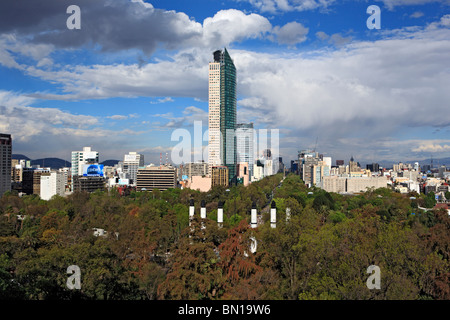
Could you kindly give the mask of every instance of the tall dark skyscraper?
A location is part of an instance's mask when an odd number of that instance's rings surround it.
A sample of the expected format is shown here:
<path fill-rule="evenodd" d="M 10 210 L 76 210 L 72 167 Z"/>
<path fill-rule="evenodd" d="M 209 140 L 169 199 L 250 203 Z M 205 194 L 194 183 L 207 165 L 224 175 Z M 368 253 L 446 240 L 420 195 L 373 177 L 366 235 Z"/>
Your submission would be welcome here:
<path fill-rule="evenodd" d="M 209 173 L 213 166 L 219 166 L 223 165 L 228 167 L 230 180 L 234 178 L 236 174 L 236 166 L 237 162 L 236 155 L 236 139 L 235 135 L 236 123 L 236 105 L 237 101 L 236 86 L 236 68 L 226 48 L 223 50 L 218 50 L 213 53 L 213 62 L 209 63 L 209 138 L 208 150 Z"/>
<path fill-rule="evenodd" d="M 11 166 L 12 144 L 11 134 L 0 134 L 0 197 L 7 191 L 11 191 Z"/>

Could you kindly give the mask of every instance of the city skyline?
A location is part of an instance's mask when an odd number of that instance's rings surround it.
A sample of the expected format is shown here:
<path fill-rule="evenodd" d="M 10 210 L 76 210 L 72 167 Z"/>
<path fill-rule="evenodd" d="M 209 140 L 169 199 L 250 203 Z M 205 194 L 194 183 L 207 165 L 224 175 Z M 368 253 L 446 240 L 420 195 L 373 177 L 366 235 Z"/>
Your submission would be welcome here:
<path fill-rule="evenodd" d="M 39 11 L 29 2 L 3 2 L 0 6 L 0 74 L 0 133 L 12 134 L 13 154 L 23 154 L 33 159 L 52 157 L 70 160 L 71 151 L 89 146 L 98 151 L 102 160 L 121 158 L 132 150 L 144 155 L 147 162 L 159 163 L 160 153 L 168 153 L 175 144 L 169 137 L 175 128 L 191 129 L 194 121 L 202 121 L 206 131 L 208 120 L 208 64 L 214 51 L 226 47 L 237 67 L 237 123 L 255 123 L 255 128 L 280 129 L 280 154 L 287 165 L 297 157 L 297 150 L 317 148 L 333 158 L 347 161 L 352 154 L 361 164 L 388 160 L 392 162 L 450 157 L 449 118 L 445 116 L 448 108 L 450 76 L 450 15 L 447 1 L 418 0 L 413 2 L 388 0 L 367 2 L 239 0 L 221 1 L 122 1 L 113 3 L 84 1 L 42 1 Z M 75 4 L 81 8 L 81 30 L 70 30 L 66 28 L 67 6 Z M 381 7 L 381 30 L 369 30 L 366 25 L 368 6 L 373 4 Z"/>

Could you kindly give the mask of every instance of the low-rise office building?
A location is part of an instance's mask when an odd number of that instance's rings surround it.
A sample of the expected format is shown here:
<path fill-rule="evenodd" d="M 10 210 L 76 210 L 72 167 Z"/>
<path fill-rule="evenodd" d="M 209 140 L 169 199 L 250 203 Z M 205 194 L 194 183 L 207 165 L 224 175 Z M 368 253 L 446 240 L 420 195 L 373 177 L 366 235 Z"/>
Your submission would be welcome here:
<path fill-rule="evenodd" d="M 145 190 L 150 191 L 154 189 L 165 190 L 172 188 L 176 188 L 177 184 L 177 169 L 173 167 L 169 166 L 154 166 L 150 165 L 142 168 L 139 168 L 137 174 L 137 190 Z"/>

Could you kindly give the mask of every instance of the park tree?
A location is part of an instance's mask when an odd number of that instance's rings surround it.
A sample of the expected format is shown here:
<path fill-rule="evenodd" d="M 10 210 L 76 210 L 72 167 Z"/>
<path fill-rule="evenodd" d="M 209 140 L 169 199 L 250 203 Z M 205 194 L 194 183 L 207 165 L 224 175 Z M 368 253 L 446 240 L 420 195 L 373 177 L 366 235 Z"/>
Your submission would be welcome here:
<path fill-rule="evenodd" d="M 277 228 L 264 228 L 261 232 L 262 241 L 261 249 L 267 251 L 268 255 L 273 262 L 273 267 L 276 269 L 280 276 L 280 291 L 284 298 L 289 299 L 296 299 L 299 293 L 299 282 L 297 276 L 297 268 L 300 257 L 300 252 L 297 245 L 300 239 L 301 229 L 300 218 L 297 214 L 291 217 L 290 222 L 281 221 L 277 224 Z"/>
<path fill-rule="evenodd" d="M 278 278 L 275 273 L 269 268 L 265 268 L 259 265 L 259 261 L 264 260 L 266 253 L 262 250 L 256 250 L 256 252 L 252 252 L 251 247 L 253 241 L 257 239 L 257 236 L 253 229 L 250 229 L 246 220 L 242 220 L 237 226 L 229 230 L 228 237 L 219 247 L 220 260 L 219 265 L 222 270 L 225 279 L 223 299 L 238 299 L 242 300 L 269 299 L 271 295 L 278 283 Z"/>
<path fill-rule="evenodd" d="M 223 293 L 223 283 L 222 272 L 218 264 L 218 258 L 214 243 L 206 238 L 203 226 L 204 221 L 195 215 L 191 222 L 191 225 L 184 229 L 177 246 L 171 253 L 168 262 L 169 270 L 166 276 L 165 281 L 160 284 L 157 291 L 158 299 L 184 299 L 189 300 L 218 299 Z"/>

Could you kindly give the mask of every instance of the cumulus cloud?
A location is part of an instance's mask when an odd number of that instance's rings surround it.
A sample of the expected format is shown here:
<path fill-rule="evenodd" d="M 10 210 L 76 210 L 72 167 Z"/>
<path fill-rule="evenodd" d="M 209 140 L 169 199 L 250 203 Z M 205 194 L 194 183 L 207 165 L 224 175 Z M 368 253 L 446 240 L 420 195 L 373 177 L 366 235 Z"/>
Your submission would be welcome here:
<path fill-rule="evenodd" d="M 374 160 L 380 155 L 386 158 L 402 153 L 412 156 L 411 152 L 417 145 L 400 148 L 401 140 L 395 147 L 391 144 L 377 145 L 373 142 L 416 128 L 439 127 L 450 127 L 450 120 L 442 115 L 448 114 L 450 72 L 446 66 L 450 65 L 450 31 L 441 22 L 434 27 L 395 32 L 390 38 L 373 42 L 355 41 L 332 51 L 326 50 L 291 56 L 268 54 L 258 54 L 243 51 L 235 52 L 234 57 L 239 71 L 240 91 L 246 97 L 239 101 L 238 115 L 267 127 L 292 129 L 291 135 L 298 140 L 298 145 L 291 146 L 294 158 L 297 148 L 313 146 L 316 136 L 320 136 L 323 149 L 333 153 L 342 150 L 359 149 L 368 154 L 375 151 Z M 360 145 L 347 139 L 356 135 Z"/>
<path fill-rule="evenodd" d="M 242 2 L 242 1 L 249 2 L 253 6 L 262 12 L 269 12 L 274 13 L 279 12 L 298 11 L 302 11 L 318 9 L 326 9 L 336 1 L 334 0 L 235 0 Z"/>
<path fill-rule="evenodd" d="M 310 127 L 319 125 L 326 126 L 336 121 L 354 121 L 358 123 L 357 119 L 368 119 L 368 121 L 386 121 L 385 115 L 390 114 L 394 120 L 413 126 L 427 125 L 438 126 L 448 126 L 450 122 L 439 115 L 445 111 L 449 94 L 445 88 L 450 84 L 450 75 L 443 66 L 449 65 L 450 59 L 447 53 L 450 48 L 450 41 L 442 38 L 450 39 L 450 30 L 442 29 L 435 33 L 424 31 L 428 36 L 420 32 L 407 39 L 380 40 L 375 42 L 355 42 L 335 51 L 313 54 L 309 57 L 298 56 L 294 58 L 276 57 L 264 54 L 257 55 L 241 52 L 235 58 L 241 64 L 241 76 L 243 89 L 248 91 L 250 96 L 254 96 L 265 102 L 261 103 L 267 112 L 276 110 L 282 121 L 295 126 L 296 116 L 300 111 L 303 127 Z"/>
<path fill-rule="evenodd" d="M 81 10 L 81 30 L 69 30 L 66 25 L 66 21 L 69 16 L 66 12 L 67 7 L 72 4 L 72 1 L 64 0 L 59 1 L 45 0 L 40 1 L 38 6 L 34 0 L 23 0 L 25 1 L 0 2 L 0 33 L 13 33 L 21 35 L 33 35 L 33 41 L 37 43 L 50 44 L 60 48 L 78 48 L 84 45 L 98 45 L 106 51 L 124 50 L 138 48 L 147 53 L 153 52 L 161 42 L 167 48 L 177 48 L 202 37 L 202 25 L 192 20 L 185 13 L 156 9 L 141 1 L 131 2 L 127 0 L 107 1 L 99 1 L 81 0 L 76 2 Z"/>
<path fill-rule="evenodd" d="M 327 40 L 329 37 L 329 35 L 322 31 L 317 31 L 319 32 L 315 32 L 317 33 L 315 34 L 317 38 L 319 38 L 321 40 Z"/>
<path fill-rule="evenodd" d="M 445 27 L 450 27 L 450 14 L 447 14 L 443 16 L 440 20 L 440 25 L 444 26 Z"/>
<path fill-rule="evenodd" d="M 318 39 L 341 45 L 331 50 L 286 55 L 229 49 L 238 71 L 239 122 L 255 119 L 260 123 L 273 128 L 288 127 L 293 136 L 305 136 L 300 142 L 311 146 L 311 136 L 320 133 L 323 146 L 331 150 L 365 143 L 384 138 L 402 128 L 427 126 L 440 127 L 450 126 L 449 119 L 442 116 L 448 110 L 450 75 L 447 66 L 450 65 L 450 19 L 448 15 L 424 28 L 414 28 L 386 31 L 387 38 L 373 42 L 355 41 L 351 43 L 341 34 L 315 33 Z M 18 100 L 9 106 L 4 102 L 2 125 L 19 125 L 11 114 L 34 114 L 26 107 L 36 98 L 67 100 L 143 96 L 166 97 L 189 97 L 207 101 L 208 66 L 213 49 L 244 39 L 272 36 L 274 41 L 290 45 L 301 43 L 308 32 L 307 28 L 297 22 L 274 28 L 267 19 L 257 14 L 245 14 L 238 10 L 223 10 L 199 24 L 185 15 L 158 10 L 138 0 L 117 16 L 124 3 L 120 1 L 102 8 L 107 11 L 101 17 L 115 17 L 110 21 L 104 21 L 97 35 L 69 33 L 65 28 L 66 11 L 50 10 L 47 20 L 37 14 L 32 23 L 19 14 L 16 22 L 5 16 L 12 13 L 15 5 L 0 13 L 10 25 L 0 18 L 0 31 L 19 35 L 40 34 L 31 42 L 21 41 L 37 48 L 28 54 L 41 66 L 24 65 L 17 63 L 12 54 L 27 55 L 26 50 L 21 50 L 7 34 L 0 40 L 9 45 L 8 50 L 0 51 L 0 63 L 21 69 L 25 74 L 56 84 L 61 91 L 45 92 L 9 97 Z M 155 59 L 145 65 L 119 63 L 54 67 L 49 55 L 52 48 L 75 46 L 92 42 L 100 44 L 104 50 L 138 49 L 151 53 L 161 42 L 163 47 L 180 50 L 168 54 L 166 60 Z M 207 112 L 196 107 L 189 107 L 180 115 L 166 114 L 160 116 L 168 121 L 166 127 L 174 128 L 184 126 L 196 119 L 207 121 Z M 72 126 L 73 136 L 84 136 L 85 130 L 76 126 L 80 118 L 55 108 L 55 114 L 49 115 L 52 132 L 58 132 L 58 126 Z M 42 114 L 37 125 L 30 116 L 22 122 L 34 136 L 48 129 L 48 125 L 40 127 L 47 111 L 39 110 Z M 262 1 L 278 10 L 291 8 L 294 4 L 306 6 L 306 1 Z M 81 1 L 80 5 L 87 16 L 97 11 L 97 2 Z M 159 35 L 137 32 L 152 27 L 152 17 L 158 17 L 155 30 L 164 31 Z M 392 144 L 377 144 L 379 154 L 392 149 Z M 83 12 L 82 30 L 96 27 L 86 20 Z M 117 30 L 132 22 L 137 25 L 130 30 Z M 100 136 L 107 132 L 100 128 L 91 133 Z M 94 127 L 97 120 L 93 117 L 86 119 Z M 65 26 L 60 30 L 55 27 L 60 21 Z M 59 38 L 62 34 L 67 35 L 71 40 Z M 359 139 L 355 141 L 348 138 L 357 135 Z M 419 148 L 422 144 L 417 144 L 408 150 Z M 118 22 L 119 26 L 111 26 L 111 21 Z M 319 2 L 311 1 L 310 7 Z"/>
<path fill-rule="evenodd" d="M 443 144 L 437 143 L 434 141 L 420 141 L 420 145 L 419 146 L 412 149 L 413 152 L 428 153 L 437 153 L 446 152 L 450 151 L 450 147 L 450 141 L 447 140 L 446 143 L 449 143 L 449 144 Z"/>
<path fill-rule="evenodd" d="M 280 13 L 294 11 L 299 11 L 299 12 L 311 10 L 327 10 L 338 2 L 334 0 L 234 0 L 238 2 L 249 2 L 253 7 L 262 12 L 276 13 Z M 389 10 L 393 10 L 397 7 L 403 6 L 424 5 L 434 3 L 440 3 L 444 5 L 450 5 L 450 0 L 375 0 L 378 2 L 382 2 Z"/>
<path fill-rule="evenodd" d="M 351 36 L 346 37 L 341 35 L 340 33 L 336 33 L 331 35 L 331 36 L 322 31 L 319 31 L 315 34 L 318 39 L 325 41 L 335 46 L 341 46 L 351 42 L 352 38 Z"/>
<path fill-rule="evenodd" d="M 218 11 L 212 18 L 206 18 L 203 23 L 203 40 L 209 44 L 221 44 L 226 45 L 232 42 L 264 36 L 267 32 L 271 31 L 272 26 L 268 19 L 260 15 L 252 13 L 247 15 L 241 11 L 232 9 Z"/>
<path fill-rule="evenodd" d="M 157 104 L 169 102 L 173 102 L 175 100 L 170 97 L 166 97 L 164 98 L 160 98 L 156 100 L 158 101 L 151 101 L 150 104 Z"/>
<path fill-rule="evenodd" d="M 32 158 L 37 157 L 53 156 L 65 159 L 71 158 L 66 147 L 79 148 L 87 143 L 110 148 L 110 156 L 114 155 L 117 150 L 117 146 L 125 146 L 129 137 L 143 134 L 146 132 L 127 129 L 112 130 L 104 128 L 97 117 L 70 113 L 57 108 L 34 107 L 35 99 L 25 95 L 8 91 L 0 91 L 0 132 L 11 133 L 13 140 L 13 153 L 22 153 Z M 139 115 L 130 113 L 126 118 L 133 118 Z M 50 154 L 43 154 L 43 144 L 45 144 L 45 151 Z M 117 115 L 110 117 L 116 119 L 121 116 Z"/>
<path fill-rule="evenodd" d="M 274 27 L 272 33 L 276 35 L 276 39 L 278 43 L 283 44 L 294 45 L 303 42 L 307 39 L 306 35 L 308 34 L 309 29 L 305 27 L 300 23 L 293 21 L 295 22 L 290 22 L 281 27 L 278 26 Z"/>
<path fill-rule="evenodd" d="M 119 0 L 115 1 L 100 1 L 80 0 L 77 4 L 81 10 L 81 30 L 69 30 L 66 26 L 66 20 L 69 16 L 65 10 L 73 2 L 66 0 L 56 1 L 50 0 L 40 0 L 38 11 L 34 0 L 8 2 L 0 2 L 0 33 L 7 34 L 16 34 L 21 37 L 30 37 L 35 45 L 29 48 L 23 47 L 21 51 L 39 56 L 40 52 L 52 47 L 59 48 L 79 48 L 83 46 L 93 47 L 98 46 L 104 51 L 140 50 L 149 55 L 159 47 L 171 50 L 187 48 L 195 46 L 209 48 L 222 47 L 234 42 L 250 38 L 261 37 L 272 30 L 272 26 L 268 19 L 255 13 L 246 14 L 241 11 L 233 9 L 219 11 L 212 17 L 205 18 L 203 24 L 193 20 L 183 12 L 169 11 L 155 8 L 151 5 L 142 1 Z"/>
<path fill-rule="evenodd" d="M 94 65 L 90 66 L 79 65 L 72 68 L 57 70 L 44 70 L 31 66 L 26 68 L 26 72 L 30 75 L 48 81 L 57 82 L 64 87 L 63 94 L 59 94 L 44 92 L 36 92 L 29 95 L 35 98 L 61 100 L 94 99 L 114 97 L 158 96 L 177 97 L 201 97 L 206 98 L 207 78 L 207 66 L 212 57 L 212 52 L 199 49 L 190 49 L 175 53 L 170 61 L 159 61 L 141 66 L 137 64 Z"/>
<path fill-rule="evenodd" d="M 424 13 L 420 11 L 416 11 L 409 16 L 412 18 L 419 18 L 425 15 L 424 14 Z"/>
<path fill-rule="evenodd" d="M 107 116 L 108 119 L 117 120 L 124 120 L 128 119 L 128 116 L 124 115 L 113 115 L 111 116 Z"/>
<path fill-rule="evenodd" d="M 92 116 L 80 115 L 76 115 L 54 108 L 46 108 L 32 107 L 28 105 L 34 102 L 32 98 L 5 91 L 0 91 L 0 131 L 11 133 L 15 142 L 24 143 L 28 143 L 34 139 L 50 134 L 63 134 L 62 130 L 72 130 L 71 133 L 84 132 L 89 132 L 89 129 L 98 124 L 98 119 Z"/>
<path fill-rule="evenodd" d="M 450 65 L 450 32 L 440 21 L 439 26 L 417 30 L 393 32 L 390 38 L 373 42 L 353 42 L 331 51 L 327 50 L 305 54 L 299 53 L 288 56 L 239 50 L 229 50 L 238 70 L 238 86 L 241 99 L 239 103 L 242 115 L 248 111 L 247 118 L 257 117 L 269 124 L 298 127 L 297 117 L 301 116 L 301 125 L 303 129 L 319 128 L 323 130 L 330 128 L 343 134 L 355 130 L 385 134 L 391 128 L 402 126 L 435 126 L 442 127 L 450 125 L 449 119 L 441 116 L 446 110 L 450 97 L 447 89 L 450 84 L 450 76 L 445 66 Z M 171 60 L 150 63 L 140 68 L 136 65 L 108 65 L 78 66 L 73 69 L 52 72 L 30 68 L 26 71 L 35 76 L 61 84 L 67 94 L 55 97 L 42 93 L 37 97 L 66 99 L 81 98 L 102 98 L 122 96 L 163 96 L 171 97 L 184 96 L 207 100 L 207 66 L 211 58 L 211 52 L 196 48 L 181 51 L 171 56 Z M 258 107 L 252 108 L 251 103 L 256 103 Z"/>

